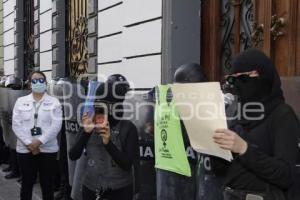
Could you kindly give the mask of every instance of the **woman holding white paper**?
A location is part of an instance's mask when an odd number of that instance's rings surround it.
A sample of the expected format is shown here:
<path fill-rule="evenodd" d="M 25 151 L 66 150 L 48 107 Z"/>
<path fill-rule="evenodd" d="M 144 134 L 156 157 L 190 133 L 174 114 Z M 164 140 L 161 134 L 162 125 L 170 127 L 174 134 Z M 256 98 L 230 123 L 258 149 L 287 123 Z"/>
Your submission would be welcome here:
<path fill-rule="evenodd" d="M 224 129 L 216 130 L 213 136 L 214 141 L 223 149 L 232 151 L 234 154 L 234 159 L 231 163 L 227 163 L 224 173 L 225 182 L 224 200 L 245 199 L 251 197 L 262 198 L 265 200 L 282 200 L 286 199 L 286 193 L 292 187 L 294 180 L 294 168 L 297 157 L 297 145 L 300 132 L 300 125 L 293 110 L 285 103 L 278 74 L 270 59 L 258 50 L 250 49 L 237 56 L 233 61 L 233 72 L 227 80 L 235 87 L 243 109 L 256 109 L 260 110 L 261 106 L 264 108 L 262 112 L 245 112 L 236 125 L 242 127 L 243 131 L 238 132 Z"/>

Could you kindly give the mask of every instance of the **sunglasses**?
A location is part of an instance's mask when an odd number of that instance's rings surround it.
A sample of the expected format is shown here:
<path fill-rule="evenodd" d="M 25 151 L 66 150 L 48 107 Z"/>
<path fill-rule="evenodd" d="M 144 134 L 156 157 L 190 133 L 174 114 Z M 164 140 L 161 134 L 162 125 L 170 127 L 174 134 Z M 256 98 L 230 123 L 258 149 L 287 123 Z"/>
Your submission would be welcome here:
<path fill-rule="evenodd" d="M 238 80 L 242 82 L 247 82 L 252 79 L 254 78 L 258 78 L 256 77 L 250 76 L 250 74 L 241 74 L 243 75 L 235 76 L 231 75 L 226 78 L 226 82 L 228 82 L 230 84 L 236 84 L 234 83 Z"/>
<path fill-rule="evenodd" d="M 31 83 L 34 84 L 39 83 L 37 82 L 41 83 L 45 83 L 45 78 L 35 78 L 31 80 Z"/>

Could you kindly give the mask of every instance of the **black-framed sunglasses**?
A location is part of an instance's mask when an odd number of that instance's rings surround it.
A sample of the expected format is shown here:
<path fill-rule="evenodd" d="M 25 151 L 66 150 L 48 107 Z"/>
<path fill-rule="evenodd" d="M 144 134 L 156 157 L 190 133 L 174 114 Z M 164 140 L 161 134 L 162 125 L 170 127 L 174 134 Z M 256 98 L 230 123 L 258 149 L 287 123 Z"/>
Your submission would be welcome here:
<path fill-rule="evenodd" d="M 226 82 L 228 82 L 230 84 L 235 84 L 236 80 L 239 80 L 243 82 L 246 82 L 253 78 L 257 78 L 255 77 L 250 76 L 250 74 L 241 74 L 243 75 L 236 76 L 230 75 L 226 78 Z"/>
<path fill-rule="evenodd" d="M 45 83 L 45 78 L 35 78 L 31 80 L 32 85 L 33 84 L 36 84 L 37 82 L 41 83 Z"/>

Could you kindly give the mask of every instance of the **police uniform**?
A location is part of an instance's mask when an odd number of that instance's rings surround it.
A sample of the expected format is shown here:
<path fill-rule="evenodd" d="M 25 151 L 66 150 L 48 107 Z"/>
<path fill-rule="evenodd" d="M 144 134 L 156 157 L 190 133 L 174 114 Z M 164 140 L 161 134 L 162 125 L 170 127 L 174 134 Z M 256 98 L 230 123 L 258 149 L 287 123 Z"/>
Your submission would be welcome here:
<path fill-rule="evenodd" d="M 31 199 L 33 185 L 37 176 L 37 172 L 39 172 L 42 191 L 43 199 L 53 199 L 53 179 L 55 170 L 52 170 L 56 167 L 56 154 L 59 148 L 58 145 L 57 137 L 62 125 L 62 110 L 58 99 L 54 98 L 45 93 L 40 101 L 35 101 L 32 94 L 22 97 L 17 100 L 13 110 L 13 115 L 12 128 L 17 137 L 17 148 L 18 158 L 20 166 L 22 178 L 21 199 Z M 33 139 L 37 139 L 43 144 L 39 147 L 40 153 L 34 156 L 26 146 L 32 143 Z M 33 131 L 34 126 L 40 130 L 37 132 Z"/>

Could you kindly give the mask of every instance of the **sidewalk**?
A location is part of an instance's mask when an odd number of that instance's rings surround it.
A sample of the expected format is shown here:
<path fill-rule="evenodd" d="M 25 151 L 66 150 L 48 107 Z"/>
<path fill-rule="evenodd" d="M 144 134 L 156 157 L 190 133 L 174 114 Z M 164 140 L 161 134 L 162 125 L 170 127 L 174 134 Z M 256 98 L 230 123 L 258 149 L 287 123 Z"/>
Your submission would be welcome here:
<path fill-rule="evenodd" d="M 0 200 L 19 200 L 20 186 L 20 185 L 17 181 L 17 179 L 8 180 L 4 179 L 5 173 L 2 172 L 2 169 L 6 167 L 5 165 L 1 165 L 0 168 Z M 42 200 L 41 195 L 39 184 L 36 184 L 34 188 L 33 197 L 32 199 L 35 200 Z"/>

